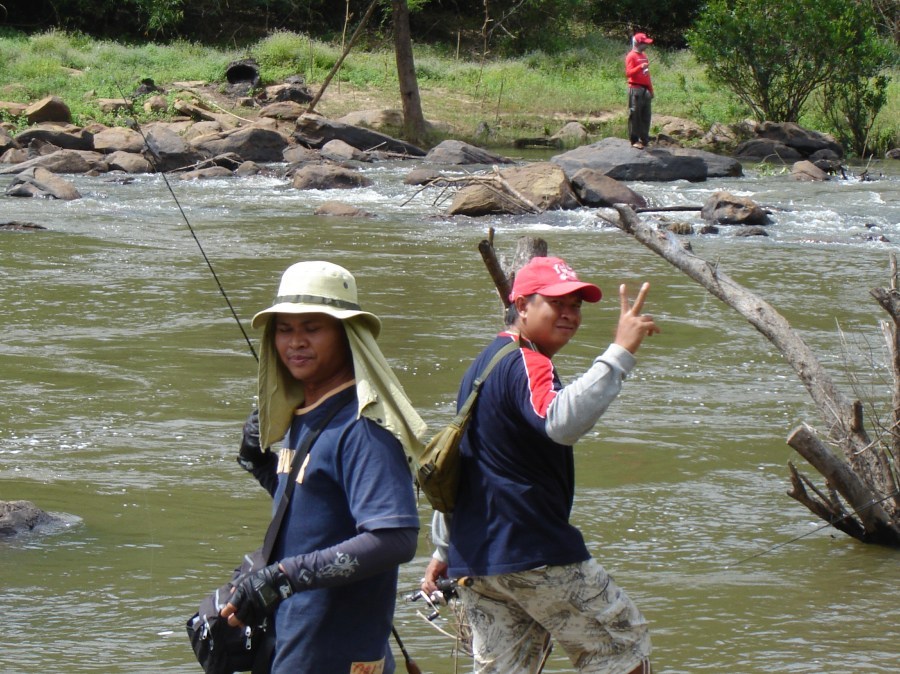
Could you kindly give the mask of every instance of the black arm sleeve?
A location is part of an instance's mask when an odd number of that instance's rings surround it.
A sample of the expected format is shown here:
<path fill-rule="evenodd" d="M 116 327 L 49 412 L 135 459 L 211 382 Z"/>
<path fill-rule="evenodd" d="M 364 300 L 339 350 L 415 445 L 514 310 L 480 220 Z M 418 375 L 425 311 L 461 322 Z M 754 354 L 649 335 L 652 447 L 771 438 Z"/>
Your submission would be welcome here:
<path fill-rule="evenodd" d="M 347 585 L 377 574 L 411 560 L 415 555 L 418 531 L 415 527 L 403 528 L 381 529 L 369 532 L 363 532 L 339 544 L 326 549 L 284 559 L 280 562 L 295 591 L 324 587 Z"/>

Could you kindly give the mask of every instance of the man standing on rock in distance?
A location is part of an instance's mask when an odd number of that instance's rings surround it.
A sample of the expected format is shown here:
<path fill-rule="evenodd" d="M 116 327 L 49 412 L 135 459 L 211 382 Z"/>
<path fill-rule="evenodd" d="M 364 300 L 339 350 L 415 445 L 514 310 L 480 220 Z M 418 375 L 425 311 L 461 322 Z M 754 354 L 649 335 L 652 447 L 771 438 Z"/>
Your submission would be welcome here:
<path fill-rule="evenodd" d="M 649 136 L 651 117 L 651 101 L 654 95 L 649 70 L 649 60 L 645 52 L 646 46 L 654 42 L 645 33 L 639 32 L 632 37 L 632 49 L 625 57 L 625 68 L 629 92 L 628 103 L 629 107 L 628 126 L 629 139 L 635 149 L 644 149 L 649 143 Z"/>

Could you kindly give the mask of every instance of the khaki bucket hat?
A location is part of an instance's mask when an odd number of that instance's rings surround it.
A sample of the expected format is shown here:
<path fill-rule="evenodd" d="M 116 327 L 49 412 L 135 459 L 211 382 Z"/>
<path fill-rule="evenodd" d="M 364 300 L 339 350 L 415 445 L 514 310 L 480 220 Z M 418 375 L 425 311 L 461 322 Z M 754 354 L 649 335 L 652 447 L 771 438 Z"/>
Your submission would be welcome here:
<path fill-rule="evenodd" d="M 381 327 L 381 320 L 373 314 L 362 310 L 359 305 L 356 282 L 352 274 L 341 266 L 325 261 L 307 261 L 293 264 L 283 273 L 277 294 L 272 306 L 256 314 L 251 321 L 252 328 L 258 328 L 264 325 L 270 316 L 278 313 L 301 314 L 319 313 L 329 315 L 343 321 L 358 317 L 369 326 L 373 336 L 377 337 Z"/>

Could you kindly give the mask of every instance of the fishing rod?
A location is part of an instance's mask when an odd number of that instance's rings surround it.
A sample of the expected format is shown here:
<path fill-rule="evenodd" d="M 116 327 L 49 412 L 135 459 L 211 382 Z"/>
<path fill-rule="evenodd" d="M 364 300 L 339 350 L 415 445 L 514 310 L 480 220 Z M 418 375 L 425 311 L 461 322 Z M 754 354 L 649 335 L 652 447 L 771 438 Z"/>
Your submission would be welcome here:
<path fill-rule="evenodd" d="M 160 172 L 167 188 L 178 208 L 190 232 L 200 251 L 202 256 L 210 271 L 216 283 L 221 294 L 228 306 L 231 313 L 235 320 L 254 359 L 258 362 L 259 358 L 251 341 L 225 290 L 194 229 L 188 219 L 173 189 L 164 172 Z M 146 138 L 141 131 L 139 131 L 151 155 L 157 157 L 156 153 L 150 146 Z"/>
<path fill-rule="evenodd" d="M 392 625 L 391 627 L 392 633 L 404 658 L 406 669 L 409 674 L 422 674 L 422 670 L 418 666 L 416 662 L 411 658 L 402 641 L 396 628 Z"/>
<path fill-rule="evenodd" d="M 892 498 L 900 494 L 900 487 L 883 498 L 872 501 L 859 509 L 853 510 L 822 525 L 812 530 L 776 544 L 768 548 L 736 562 L 734 566 L 744 563 L 748 561 L 762 556 L 787 545 L 795 542 L 834 525 Z"/>
<path fill-rule="evenodd" d="M 245 329 L 216 272 L 183 208 L 164 171 L 160 170 L 161 158 L 157 152 L 146 137 L 134 111 L 134 101 L 125 95 L 120 86 L 115 84 L 123 99 L 127 101 L 132 112 L 131 127 L 139 133 L 151 157 L 150 162 L 155 170 L 161 175 L 168 191 L 176 205 L 216 283 L 218 288 L 239 328 L 248 347 L 255 360 L 259 363 L 259 358 L 250 338 Z"/>

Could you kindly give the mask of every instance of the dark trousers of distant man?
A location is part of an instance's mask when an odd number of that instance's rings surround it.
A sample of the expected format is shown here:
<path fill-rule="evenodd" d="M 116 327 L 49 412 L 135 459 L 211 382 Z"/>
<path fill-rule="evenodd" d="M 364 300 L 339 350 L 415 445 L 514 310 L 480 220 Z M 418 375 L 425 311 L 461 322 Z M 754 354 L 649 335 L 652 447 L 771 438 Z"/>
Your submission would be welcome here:
<path fill-rule="evenodd" d="M 640 143 L 646 146 L 649 142 L 649 137 L 651 118 L 651 104 L 652 96 L 647 88 L 640 86 L 629 86 L 629 106 L 628 129 L 631 144 Z"/>

